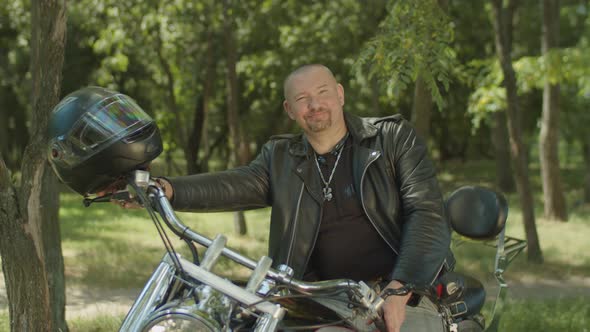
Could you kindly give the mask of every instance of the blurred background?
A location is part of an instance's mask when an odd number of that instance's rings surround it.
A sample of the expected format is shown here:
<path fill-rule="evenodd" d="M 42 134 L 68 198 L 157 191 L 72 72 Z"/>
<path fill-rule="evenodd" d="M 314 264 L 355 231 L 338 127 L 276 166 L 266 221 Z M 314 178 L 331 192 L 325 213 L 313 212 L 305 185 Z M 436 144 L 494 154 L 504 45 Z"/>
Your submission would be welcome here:
<path fill-rule="evenodd" d="M 87 85 L 95 85 L 117 90 L 134 98 L 157 122 L 164 138 L 165 150 L 152 167 L 154 175 L 176 175 L 221 170 L 248 163 L 271 135 L 298 131 L 282 110 L 284 77 L 302 64 L 321 63 L 331 68 L 346 93 L 345 112 L 375 117 L 401 113 L 427 142 L 445 195 L 464 184 L 483 185 L 505 193 L 510 203 L 509 234 L 528 240 L 528 251 L 514 263 L 512 278 L 533 290 L 513 300 L 514 319 L 507 318 L 505 330 L 588 330 L 590 313 L 590 244 L 586 237 L 590 234 L 590 4 L 587 0 L 474 1 L 470 0 L 341 0 L 337 1 L 263 0 L 223 1 L 209 0 L 79 0 L 66 3 L 66 35 L 60 97 Z M 124 212 L 111 207 L 82 208 L 79 197 L 63 188 L 60 198 L 61 238 L 69 296 L 87 304 L 78 289 L 90 289 L 101 295 L 111 288 L 132 298 L 160 257 L 163 248 L 141 211 Z M 31 16 L 31 2 L 22 0 L 0 0 L 0 154 L 16 187 L 22 182 L 24 149 L 31 141 L 35 119 L 31 97 L 35 83 L 31 70 L 32 30 L 46 27 Z M 265 254 L 268 210 L 245 214 L 186 215 L 187 223 L 212 235 L 221 232 L 231 234 L 230 244 L 255 257 Z M 461 267 L 487 280 L 494 252 L 457 248 Z M 106 311 L 100 319 L 83 320 L 69 314 L 71 330 L 112 330 L 123 317 Z M 7 299 L 0 289 L 0 330 L 8 327 Z M 223 274 L 240 278 L 241 271 L 223 266 Z M 549 297 L 537 296 L 544 287 L 553 289 Z"/>

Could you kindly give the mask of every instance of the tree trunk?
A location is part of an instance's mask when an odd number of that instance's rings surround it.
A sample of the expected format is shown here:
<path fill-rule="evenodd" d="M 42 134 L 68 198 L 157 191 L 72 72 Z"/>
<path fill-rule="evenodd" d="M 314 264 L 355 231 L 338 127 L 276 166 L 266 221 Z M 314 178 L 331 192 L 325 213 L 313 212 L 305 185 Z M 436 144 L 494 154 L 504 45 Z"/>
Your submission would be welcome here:
<path fill-rule="evenodd" d="M 11 150 L 10 138 L 9 133 L 9 127 L 10 115 L 8 111 L 10 107 L 2 107 L 9 104 L 2 98 L 7 93 L 3 91 L 0 95 L 0 156 L 2 156 L 9 169 L 13 169 L 12 168 L 9 155 Z M 9 87 L 7 87 L 3 90 L 9 91 Z"/>
<path fill-rule="evenodd" d="M 583 145 L 583 150 L 584 163 L 586 166 L 585 182 L 584 191 L 584 202 L 588 204 L 590 204 L 590 136 L 589 134 L 586 140 Z"/>
<path fill-rule="evenodd" d="M 421 136 L 427 143 L 430 138 L 430 126 L 433 103 L 432 94 L 420 75 L 415 82 L 412 115 L 412 122 L 419 136 Z M 444 12 L 448 12 L 448 0 L 437 0 L 438 4 Z"/>
<path fill-rule="evenodd" d="M 5 97 L 0 102 L 0 148 L 6 165 L 11 172 L 15 172 L 20 168 L 22 161 L 22 154 L 28 142 L 27 115 L 26 109 L 20 102 L 18 97 L 11 86 L 6 86 L 0 95 Z"/>
<path fill-rule="evenodd" d="M 228 113 L 227 117 L 229 132 L 235 157 L 235 161 L 237 165 L 244 165 L 248 163 L 250 159 L 250 153 L 248 143 L 243 131 L 239 117 L 238 110 L 238 83 L 236 70 L 237 56 L 236 42 L 234 38 L 233 25 L 233 19 L 230 0 L 224 0 L 225 9 L 224 22 L 224 29 L 226 49 L 227 75 L 227 84 L 228 88 L 227 101 Z M 243 212 L 236 212 L 235 222 L 236 232 L 241 235 L 246 234 L 247 230 Z"/>
<path fill-rule="evenodd" d="M 511 160 L 510 151 L 509 133 L 506 125 L 507 121 L 505 111 L 499 111 L 494 113 L 494 123 L 491 129 L 491 137 L 495 152 L 496 172 L 496 185 L 501 192 L 510 193 L 515 192 L 515 186 L 512 168 L 510 164 Z"/>
<path fill-rule="evenodd" d="M 18 190 L 11 181 L 8 169 L 0 155 L 0 239 L 0 251 L 5 279 L 10 313 L 10 325 L 12 331 L 68 331 L 65 319 L 65 292 L 64 269 L 58 218 L 59 200 L 56 178 L 46 160 L 47 124 L 51 109 L 59 100 L 66 32 L 66 15 L 65 0 L 39 0 L 32 2 L 31 24 L 32 28 L 31 42 L 32 104 L 32 136 L 23 156 L 22 181 Z"/>
<path fill-rule="evenodd" d="M 188 148 L 188 140 L 184 123 L 177 101 L 175 93 L 176 87 L 176 82 L 169 62 L 164 52 L 164 48 L 163 41 L 161 37 L 161 27 L 159 22 L 155 28 L 154 38 L 156 43 L 156 51 L 161 68 L 166 79 L 166 98 L 169 109 L 174 115 L 175 125 L 175 131 L 177 142 L 183 152 L 187 165 L 190 165 L 190 154 Z"/>
<path fill-rule="evenodd" d="M 200 99 L 197 103 L 190 136 L 189 138 L 187 156 L 187 171 L 191 174 L 203 172 L 203 166 L 207 160 L 199 160 L 199 150 L 203 151 L 204 159 L 207 154 L 209 147 L 208 137 L 206 127 L 208 118 L 210 98 L 215 77 L 215 64 L 213 55 L 214 53 L 213 34 L 210 29 L 207 33 L 207 49 L 205 67 L 206 65 L 206 75 L 203 86 L 203 91 Z"/>
<path fill-rule="evenodd" d="M 425 141 L 429 141 L 430 131 L 430 122 L 433 105 L 432 95 L 422 78 L 419 76 L 415 83 L 413 104 L 412 117 L 412 122 L 419 136 L 423 138 Z"/>
<path fill-rule="evenodd" d="M 568 218 L 566 204 L 561 181 L 558 153 L 559 125 L 559 111 L 560 113 L 559 100 L 560 88 L 559 84 L 551 84 L 547 73 L 545 80 L 543 95 L 543 103 L 541 127 L 539 139 L 540 149 L 540 161 L 544 201 L 544 209 L 545 217 L 550 220 L 567 221 Z M 553 49 L 558 46 L 559 28 L 559 0 L 543 0 L 543 19 L 542 50 L 547 66 L 551 64 L 549 52 Z"/>
<path fill-rule="evenodd" d="M 496 50 L 501 66 L 504 77 L 504 86 L 506 90 L 507 102 L 507 120 L 510 139 L 511 153 L 515 174 L 517 189 L 521 203 L 524 227 L 528 244 L 528 259 L 530 262 L 543 263 L 543 257 L 538 237 L 535 220 L 534 209 L 534 203 L 528 173 L 528 166 L 526 162 L 526 153 L 522 139 L 522 131 L 521 126 L 515 73 L 510 56 L 512 44 L 512 20 L 516 7 L 515 1 L 509 1 L 508 8 L 504 9 L 502 4 L 503 0 L 492 0 L 493 16 L 493 22 L 495 37 L 495 44 Z"/>
<path fill-rule="evenodd" d="M 185 147 L 186 167 L 187 174 L 194 174 L 201 173 L 200 164 L 198 158 L 204 123 L 204 105 L 203 99 L 206 98 L 202 95 L 197 98 L 194 116 L 192 126 L 186 148 Z"/>

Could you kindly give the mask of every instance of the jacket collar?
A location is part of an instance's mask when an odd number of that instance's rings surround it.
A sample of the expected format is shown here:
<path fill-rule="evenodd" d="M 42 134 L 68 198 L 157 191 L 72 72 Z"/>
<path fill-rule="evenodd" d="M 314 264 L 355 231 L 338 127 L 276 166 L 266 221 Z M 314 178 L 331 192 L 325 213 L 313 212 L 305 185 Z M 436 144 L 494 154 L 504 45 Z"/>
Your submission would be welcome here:
<path fill-rule="evenodd" d="M 379 130 L 370 122 L 368 120 L 346 112 L 344 112 L 344 118 L 349 132 L 356 142 L 360 142 L 365 139 L 376 136 Z"/>
<path fill-rule="evenodd" d="M 344 112 L 344 117 L 347 128 L 353 138 L 353 141 L 358 143 L 367 138 L 373 137 L 377 135 L 378 129 L 370 122 L 368 120 L 346 112 Z M 293 137 L 290 142 L 289 151 L 293 155 L 303 157 L 311 153 L 310 145 L 305 135 L 304 134 L 300 134 Z"/>

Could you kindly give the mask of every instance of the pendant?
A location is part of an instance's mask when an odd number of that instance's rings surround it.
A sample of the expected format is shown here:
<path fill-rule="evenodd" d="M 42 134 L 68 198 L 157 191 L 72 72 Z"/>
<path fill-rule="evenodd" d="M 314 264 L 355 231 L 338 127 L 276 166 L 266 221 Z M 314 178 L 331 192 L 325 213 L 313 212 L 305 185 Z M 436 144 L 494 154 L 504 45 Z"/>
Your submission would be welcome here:
<path fill-rule="evenodd" d="M 323 193 L 325 202 L 326 201 L 331 201 L 332 197 L 333 197 L 332 193 L 332 189 L 331 188 L 326 186 L 326 187 L 323 188 Z"/>

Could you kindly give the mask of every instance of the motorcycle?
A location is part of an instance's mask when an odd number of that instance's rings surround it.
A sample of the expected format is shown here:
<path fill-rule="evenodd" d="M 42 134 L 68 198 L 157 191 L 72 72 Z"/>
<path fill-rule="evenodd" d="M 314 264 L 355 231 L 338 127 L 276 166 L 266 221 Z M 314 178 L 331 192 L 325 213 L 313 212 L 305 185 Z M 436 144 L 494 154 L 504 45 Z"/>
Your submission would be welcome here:
<path fill-rule="evenodd" d="M 482 187 L 462 187 L 451 194 L 446 202 L 448 217 L 454 231 L 461 235 L 464 241 L 476 241 L 496 248 L 494 274 L 499 286 L 491 316 L 491 321 L 487 328 L 481 311 L 487 295 L 481 283 L 474 278 L 454 272 L 447 272 L 430 285 L 405 284 L 401 289 L 387 289 L 382 292 L 366 283 L 343 279 L 314 282 L 307 282 L 293 278 L 293 271 L 289 266 L 281 265 L 276 269 L 271 268 L 272 260 L 264 255 L 257 262 L 227 247 L 225 235 L 218 235 L 212 240 L 191 229 L 178 219 L 164 193 L 146 171 L 137 170 L 128 175 L 128 190 L 93 198 L 86 197 L 83 202 L 87 207 L 94 203 L 114 200 L 139 202 L 151 217 L 166 247 L 166 253 L 150 277 L 124 319 L 119 331 L 126 332 L 195 331 L 249 331 L 268 332 L 280 330 L 315 330 L 330 326 L 346 326 L 355 330 L 369 320 L 380 330 L 385 331 L 381 308 L 387 296 L 405 295 L 410 292 L 429 299 L 436 307 L 445 331 L 497 331 L 507 288 L 503 275 L 508 265 L 526 246 L 526 242 L 505 235 L 505 226 L 508 210 L 507 202 L 502 195 Z M 238 283 L 221 277 L 211 271 L 222 255 L 252 271 L 247 283 Z M 185 241 L 191 250 L 193 260 L 189 260 L 176 253 L 166 233 L 166 228 Z M 344 301 L 348 310 L 344 313 L 325 299 Z M 200 260 L 195 244 L 203 246 L 207 249 Z"/>

